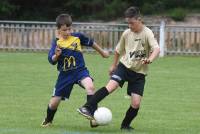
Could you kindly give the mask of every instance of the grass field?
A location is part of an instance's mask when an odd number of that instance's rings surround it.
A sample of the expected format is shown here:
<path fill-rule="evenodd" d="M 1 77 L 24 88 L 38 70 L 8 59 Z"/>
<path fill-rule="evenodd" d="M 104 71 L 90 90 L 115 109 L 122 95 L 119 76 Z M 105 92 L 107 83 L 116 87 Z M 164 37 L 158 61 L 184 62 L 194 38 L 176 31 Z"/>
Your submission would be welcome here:
<path fill-rule="evenodd" d="M 69 100 L 61 103 L 56 115 L 53 126 L 50 128 L 41 128 L 40 125 L 45 115 L 47 105 L 51 95 L 57 76 L 56 67 L 50 65 L 47 61 L 47 53 L 8 53 L 0 52 L 0 130 L 0 134 L 121 134 L 119 127 L 124 114 L 129 106 L 130 100 L 125 98 L 126 92 L 126 86 L 122 89 L 116 91 L 99 104 L 101 106 L 105 106 L 111 109 L 113 113 L 113 119 L 111 125 L 99 127 L 93 129 L 89 127 L 89 121 L 80 116 L 76 111 L 85 101 L 86 96 L 84 90 L 77 86 L 74 86 L 74 89 Z M 165 57 L 159 59 L 151 65 L 145 88 L 144 96 L 139 114 L 132 125 L 135 129 L 133 134 L 200 134 L 200 61 L 199 57 Z M 102 59 L 99 55 L 85 54 L 86 63 L 92 76 L 95 80 L 95 85 L 98 89 L 108 81 L 108 69 L 111 62 L 112 58 L 106 59 Z"/>

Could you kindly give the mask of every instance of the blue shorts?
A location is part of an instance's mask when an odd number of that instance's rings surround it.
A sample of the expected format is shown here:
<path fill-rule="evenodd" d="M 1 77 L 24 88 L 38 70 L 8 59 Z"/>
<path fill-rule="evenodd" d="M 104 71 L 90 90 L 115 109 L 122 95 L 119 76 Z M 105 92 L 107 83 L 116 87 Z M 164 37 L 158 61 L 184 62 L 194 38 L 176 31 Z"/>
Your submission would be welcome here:
<path fill-rule="evenodd" d="M 116 81 L 117 82 L 118 82 L 120 87 L 123 87 L 123 85 L 126 81 L 127 83 L 128 81 L 127 94 L 131 96 L 131 93 L 133 93 L 137 94 L 141 96 L 143 96 L 144 87 L 145 83 L 145 75 L 140 73 L 137 73 L 127 68 L 121 63 L 119 63 L 117 67 L 117 68 L 113 74 L 112 73 L 111 79 Z"/>
<path fill-rule="evenodd" d="M 80 82 L 81 82 L 81 80 L 87 77 L 90 77 L 89 72 L 87 69 L 88 68 L 80 68 L 82 69 L 71 70 L 73 71 L 68 71 L 66 72 L 62 71 L 59 73 L 57 81 L 55 86 L 54 91 L 52 96 L 58 96 L 62 98 L 62 100 L 68 99 L 69 98 L 74 84 L 78 84 L 82 87 L 83 87 Z"/>

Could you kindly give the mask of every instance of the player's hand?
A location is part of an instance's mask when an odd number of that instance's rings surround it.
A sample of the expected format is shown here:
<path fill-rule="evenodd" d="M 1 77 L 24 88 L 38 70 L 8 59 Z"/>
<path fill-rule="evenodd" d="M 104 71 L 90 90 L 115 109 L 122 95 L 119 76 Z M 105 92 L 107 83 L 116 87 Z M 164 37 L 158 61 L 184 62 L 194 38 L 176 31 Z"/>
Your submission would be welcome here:
<path fill-rule="evenodd" d="M 109 52 L 108 51 L 104 51 L 102 55 L 103 58 L 108 58 L 109 56 Z"/>
<path fill-rule="evenodd" d="M 116 65 L 111 65 L 111 67 L 109 69 L 109 75 L 111 76 L 113 74 L 117 67 Z"/>
<path fill-rule="evenodd" d="M 153 62 L 149 59 L 145 58 L 141 60 L 142 64 L 149 64 Z"/>
<path fill-rule="evenodd" d="M 62 49 L 57 46 L 56 45 L 55 53 L 56 57 L 59 57 L 61 55 L 62 51 Z"/>

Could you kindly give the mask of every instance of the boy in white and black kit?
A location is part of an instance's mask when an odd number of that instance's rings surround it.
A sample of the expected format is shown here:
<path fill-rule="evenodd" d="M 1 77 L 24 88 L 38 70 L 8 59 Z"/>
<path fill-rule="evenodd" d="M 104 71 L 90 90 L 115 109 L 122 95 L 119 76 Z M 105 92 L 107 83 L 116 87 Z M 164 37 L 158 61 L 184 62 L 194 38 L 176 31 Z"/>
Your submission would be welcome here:
<path fill-rule="evenodd" d="M 113 63 L 110 68 L 109 72 L 110 72 L 111 77 L 109 81 L 106 86 L 99 89 L 89 101 L 80 108 L 77 111 L 84 116 L 91 120 L 93 117 L 91 113 L 91 109 L 98 103 L 108 95 L 120 86 L 121 87 L 123 86 L 124 82 L 128 82 L 127 94 L 131 96 L 131 104 L 127 111 L 123 120 L 121 124 L 121 129 L 129 131 L 133 129 L 130 125 L 132 121 L 136 116 L 138 112 L 143 94 L 145 82 L 145 77 L 147 74 L 148 68 L 148 64 L 152 63 L 159 54 L 160 50 L 159 46 L 156 40 L 152 31 L 142 23 L 140 12 L 137 7 L 129 7 L 125 12 L 125 18 L 128 24 L 129 29 L 125 30 L 122 35 L 116 47 L 115 52 Z"/>

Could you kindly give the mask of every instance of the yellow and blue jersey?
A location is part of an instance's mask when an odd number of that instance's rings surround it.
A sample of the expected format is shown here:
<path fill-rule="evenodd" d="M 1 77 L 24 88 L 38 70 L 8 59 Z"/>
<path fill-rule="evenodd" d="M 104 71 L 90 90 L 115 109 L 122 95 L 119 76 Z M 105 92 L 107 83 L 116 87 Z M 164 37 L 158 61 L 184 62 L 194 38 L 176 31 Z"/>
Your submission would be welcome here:
<path fill-rule="evenodd" d="M 83 34 L 81 33 L 72 33 L 68 38 L 64 40 L 60 39 L 56 39 L 52 41 L 51 46 L 51 48 L 48 55 L 48 59 L 50 63 L 54 65 L 57 63 L 57 67 L 58 71 L 68 71 L 83 68 L 85 67 L 85 63 L 82 52 L 82 46 L 87 46 L 91 47 L 93 45 L 94 41 Z M 62 52 L 57 62 L 52 61 L 52 57 L 55 53 L 56 46 L 57 46 L 62 49 Z"/>
<path fill-rule="evenodd" d="M 82 86 L 80 81 L 87 77 L 90 77 L 89 72 L 85 66 L 85 63 L 82 52 L 82 46 L 86 46 L 91 47 L 94 43 L 94 41 L 84 35 L 80 33 L 72 33 L 68 38 L 64 40 L 60 39 L 54 39 L 51 44 L 51 47 L 49 52 L 48 57 L 49 62 L 53 65 L 57 65 L 57 69 L 60 73 L 59 72 L 58 78 L 55 85 L 54 91 L 52 96 L 59 96 L 63 99 L 69 98 L 74 84 L 78 84 Z M 57 46 L 62 49 L 62 53 L 61 54 L 56 62 L 52 60 L 52 57 L 55 53 L 56 46 Z"/>

